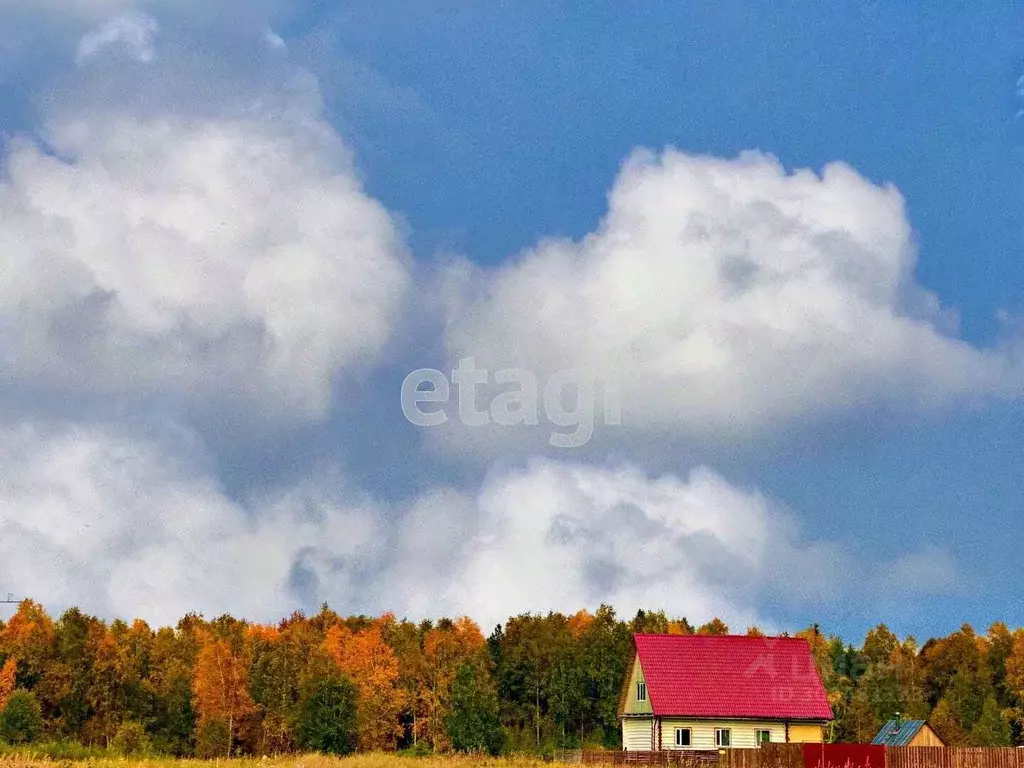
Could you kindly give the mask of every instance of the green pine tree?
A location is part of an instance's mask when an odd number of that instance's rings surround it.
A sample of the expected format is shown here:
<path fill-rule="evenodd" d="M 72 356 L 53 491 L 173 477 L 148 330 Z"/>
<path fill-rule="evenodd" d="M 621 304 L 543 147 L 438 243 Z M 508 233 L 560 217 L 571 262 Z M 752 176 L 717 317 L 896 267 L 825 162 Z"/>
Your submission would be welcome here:
<path fill-rule="evenodd" d="M 296 740 L 303 749 L 330 754 L 345 755 L 354 751 L 358 743 L 357 708 L 358 693 L 354 684 L 345 677 L 320 677 L 309 682 L 304 688 L 299 706 L 295 729 Z"/>
<path fill-rule="evenodd" d="M 452 688 L 451 710 L 446 722 L 446 728 L 454 749 L 466 752 L 487 752 L 493 755 L 499 754 L 503 748 L 504 735 L 499 721 L 497 697 L 491 688 L 483 684 L 471 664 L 463 664 L 456 676 Z"/>

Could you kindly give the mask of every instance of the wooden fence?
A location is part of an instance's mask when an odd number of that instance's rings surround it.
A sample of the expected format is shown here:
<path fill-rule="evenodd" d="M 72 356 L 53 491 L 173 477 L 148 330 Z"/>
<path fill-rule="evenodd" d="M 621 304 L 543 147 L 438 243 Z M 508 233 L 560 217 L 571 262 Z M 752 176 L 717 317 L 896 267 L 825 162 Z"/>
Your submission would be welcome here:
<path fill-rule="evenodd" d="M 724 750 L 720 753 L 718 762 L 721 768 L 804 768 L 805 763 L 801 744 L 765 744 L 758 748 Z"/>
<path fill-rule="evenodd" d="M 649 751 L 560 750 L 554 754 L 555 761 L 567 763 L 618 766 L 675 766 L 679 768 L 1024 768 L 1024 748 L 890 747 L 875 751 L 863 750 L 865 757 L 859 757 L 855 745 L 822 745 L 767 744 L 759 748 L 712 751 L 669 750 Z"/>
<path fill-rule="evenodd" d="M 618 766 L 673 766 L 681 768 L 704 768 L 719 763 L 719 753 L 715 751 L 677 750 L 646 751 L 578 750 L 556 750 L 554 757 L 555 761 L 567 763 Z"/>
<path fill-rule="evenodd" d="M 934 747 L 899 747 L 886 749 L 887 768 L 1024 768 L 1024 748 L 956 748 Z"/>

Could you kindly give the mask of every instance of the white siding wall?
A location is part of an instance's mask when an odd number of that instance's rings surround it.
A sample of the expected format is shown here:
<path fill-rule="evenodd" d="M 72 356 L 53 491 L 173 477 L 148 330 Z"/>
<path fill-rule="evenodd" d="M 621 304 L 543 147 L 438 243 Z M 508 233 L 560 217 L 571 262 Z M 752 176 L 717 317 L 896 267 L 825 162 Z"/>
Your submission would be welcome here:
<path fill-rule="evenodd" d="M 785 725 L 781 722 L 678 720 L 665 718 L 662 722 L 662 749 L 675 749 L 675 728 L 691 728 L 691 744 L 689 749 L 702 750 L 715 750 L 715 729 L 720 728 L 727 728 L 731 730 L 731 748 L 752 748 L 758 746 L 756 739 L 756 730 L 771 730 L 771 742 L 785 742 Z"/>
<path fill-rule="evenodd" d="M 623 718 L 622 723 L 623 749 L 629 751 L 647 751 L 652 749 L 652 733 L 653 723 L 651 718 Z"/>

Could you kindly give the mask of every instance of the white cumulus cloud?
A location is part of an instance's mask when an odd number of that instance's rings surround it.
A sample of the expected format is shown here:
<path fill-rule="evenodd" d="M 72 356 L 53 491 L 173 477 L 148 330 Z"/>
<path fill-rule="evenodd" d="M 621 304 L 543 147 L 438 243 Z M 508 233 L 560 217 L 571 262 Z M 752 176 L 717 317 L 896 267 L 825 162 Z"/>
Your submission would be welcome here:
<path fill-rule="evenodd" d="M 957 338 L 952 315 L 914 281 L 916 248 L 901 196 L 895 187 L 871 183 L 842 162 L 830 164 L 819 174 L 806 169 L 789 173 L 771 156 L 750 152 L 732 160 L 689 155 L 670 149 L 658 154 L 639 150 L 626 163 L 611 192 L 607 214 L 595 232 L 579 241 L 546 240 L 507 265 L 489 269 L 458 264 L 448 270 L 446 346 L 452 361 L 469 356 L 491 371 L 521 366 L 541 378 L 568 369 L 619 382 L 623 426 L 724 439 L 763 433 L 786 424 L 874 406 L 931 407 L 959 398 L 1021 391 L 1020 373 L 1002 353 L 979 350 Z"/>
<path fill-rule="evenodd" d="M 630 614 L 640 608 L 661 608 L 702 621 L 717 615 L 738 626 L 758 621 L 758 606 L 767 595 L 794 601 L 822 601 L 849 576 L 854 560 L 833 543 L 808 540 L 782 508 L 756 491 L 737 488 L 707 467 L 699 467 L 683 477 L 672 474 L 652 476 L 629 464 L 610 467 L 534 458 L 521 468 L 493 474 L 477 496 L 477 527 L 462 556 L 465 566 L 450 592 L 452 605 L 469 606 L 471 614 L 498 619 L 502 613 L 553 609 L 568 612 L 605 601 Z"/>
<path fill-rule="evenodd" d="M 36 598 L 51 607 L 78 606 L 107 615 L 135 615 L 166 623 L 191 610 L 268 618 L 292 611 L 297 600 L 289 585 L 293 569 L 307 548 L 316 549 L 326 539 L 333 558 L 356 552 L 376 538 L 371 531 L 377 516 L 358 507 L 335 507 L 324 497 L 309 497 L 296 490 L 295 495 L 253 510 L 229 499 L 195 455 L 187 440 L 176 446 L 115 427 L 88 425 L 53 427 L 26 425 L 5 428 L 0 435 L 0 459 L 7 471 L 0 475 L 0 580 L 7 589 Z"/>
<path fill-rule="evenodd" d="M 54 126 L 49 148 L 22 139 L 11 146 L 4 180 L 0 182 L 0 315 L 6 331 L 8 379 L 58 389 L 109 395 L 157 394 L 188 403 L 215 403 L 260 418 L 316 418 L 328 411 L 335 381 L 374 362 L 390 334 L 409 282 L 404 244 L 388 211 L 362 191 L 345 150 L 330 131 L 316 122 L 296 127 L 255 119 L 136 118 L 108 116 L 65 120 Z"/>
<path fill-rule="evenodd" d="M 757 607 L 765 596 L 807 603 L 839 599 L 854 580 L 855 560 L 835 544 L 807 539 L 781 508 L 755 491 L 739 489 L 704 467 L 685 477 L 652 477 L 631 466 L 606 467 L 537 458 L 517 467 L 496 467 L 478 491 L 436 487 L 403 504 L 386 504 L 351 489 L 341 475 L 320 475 L 283 493 L 240 501 L 228 497 L 205 464 L 201 445 L 184 433 L 159 438 L 112 426 L 23 424 L 2 429 L 0 438 L 0 584 L 13 592 L 34 596 L 55 610 L 74 604 L 93 612 L 171 622 L 187 611 L 226 612 L 262 620 L 276 619 L 299 605 L 314 607 L 324 600 L 353 611 L 393 611 L 419 617 L 469 613 L 488 627 L 519 611 L 573 611 L 605 601 L 625 612 L 658 607 L 702 621 L 717 615 L 738 626 L 767 619 Z M 941 549 L 913 555 L 913 572 L 928 572 L 934 560 L 945 573 L 955 566 Z M 908 561 L 900 561 L 893 570 L 904 574 Z"/>

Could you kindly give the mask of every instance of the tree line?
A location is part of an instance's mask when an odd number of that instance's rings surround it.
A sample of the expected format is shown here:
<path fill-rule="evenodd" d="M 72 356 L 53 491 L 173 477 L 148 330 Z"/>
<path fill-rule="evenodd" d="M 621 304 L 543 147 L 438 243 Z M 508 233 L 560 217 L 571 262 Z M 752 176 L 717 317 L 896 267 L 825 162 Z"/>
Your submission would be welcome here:
<path fill-rule="evenodd" d="M 173 626 L 154 629 L 141 620 L 107 622 L 73 608 L 54 619 L 36 602 L 23 601 L 8 622 L 0 622 L 0 741 L 69 741 L 126 752 L 149 751 L 178 756 L 262 755 L 309 749 L 342 754 L 357 750 L 539 752 L 578 746 L 619 748 L 617 711 L 635 632 L 727 634 L 730 629 L 718 619 L 698 627 L 659 611 L 640 611 L 629 620 L 620 619 L 609 605 L 567 616 L 558 613 L 514 616 L 487 635 L 469 618 L 414 622 L 393 617 L 341 616 L 325 606 L 313 616 L 296 613 L 272 627 L 224 616 L 211 620 L 190 613 Z M 883 624 L 871 630 L 858 648 L 814 626 L 796 634 L 809 642 L 836 716 L 828 731 L 830 740 L 868 742 L 897 711 L 905 718 L 927 719 L 948 745 L 1002 746 L 1024 742 L 1024 632 L 995 623 L 982 635 L 966 624 L 948 636 L 919 644 L 913 637 L 900 639 Z"/>

